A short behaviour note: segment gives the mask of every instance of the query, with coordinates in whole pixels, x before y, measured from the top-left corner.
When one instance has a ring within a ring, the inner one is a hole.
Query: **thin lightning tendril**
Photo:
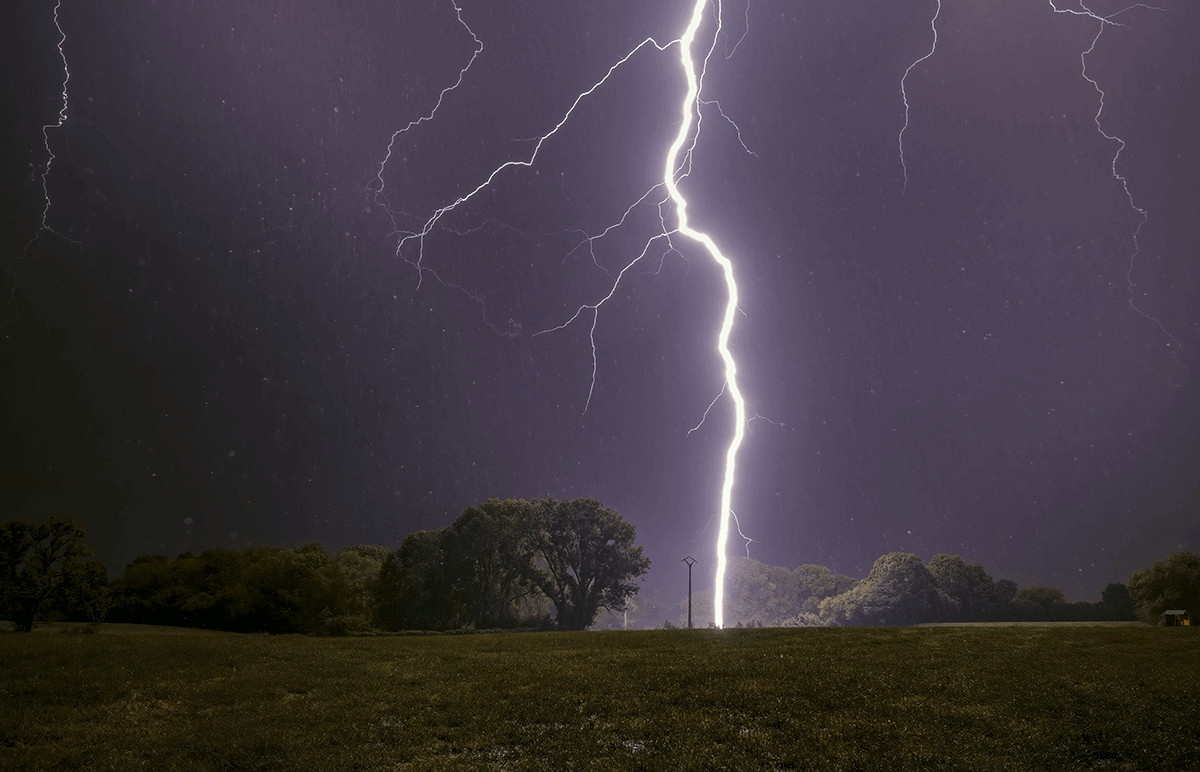
[[[750,2],[747,0],[745,14],[745,24],[742,35],[725,56],[727,60],[732,58],[740,45],[745,39],[749,32],[749,28],[750,24],[749,20],[750,8]]]
[[[45,203],[40,226],[40,230],[51,230],[48,225],[48,219],[51,206],[51,201],[48,190],[48,179],[55,156],[50,147],[49,136],[48,132],[52,129],[62,128],[67,119],[67,113],[69,104],[68,89],[70,74],[64,48],[66,37],[59,19],[61,0],[55,4],[53,16],[55,26],[60,37],[57,43],[56,48],[62,63],[64,76],[61,95],[62,100],[60,109],[57,114],[57,120],[53,123],[44,125],[42,129],[44,144],[47,154],[47,161],[41,177]]]
[[[710,411],[724,394],[728,383],[723,383],[721,389],[704,411],[700,420],[697,425],[688,430],[687,434],[689,435],[701,428],[704,424]]]
[[[555,135],[569,120],[580,103],[603,85],[614,72],[645,47],[653,46],[662,52],[666,47],[647,37],[607,70],[604,76],[585,91],[579,94],[561,118],[550,131],[538,138],[528,158],[507,161],[498,166],[478,185],[452,202],[435,210],[426,220],[419,230],[406,232],[398,228],[393,235],[400,235],[395,254],[413,265],[420,273],[433,272],[422,264],[425,239],[439,223],[442,218],[489,187],[502,172],[513,167],[532,167],[546,142]],[[414,240],[418,245],[418,256],[416,261],[408,260],[401,254],[404,247]],[[420,122],[420,120],[397,132],[394,136],[402,134]],[[379,177],[384,173],[381,166]]]
[[[930,25],[933,35],[933,40],[930,51],[925,55],[911,64],[905,71],[900,82],[900,90],[904,107],[904,125],[899,133],[898,139],[900,160],[902,167],[904,178],[902,193],[906,191],[908,180],[906,161],[904,155],[903,136],[909,126],[910,105],[907,99],[906,80],[910,72],[918,65],[927,60],[935,54],[938,40],[938,33],[936,24],[942,8],[941,0],[937,0],[937,7],[934,15],[931,20]]]
[[[760,420],[772,425],[772,426],[785,427],[786,423],[782,422],[778,422],[757,413],[747,421],[748,425],[757,420]]]
[[[27,256],[43,232],[49,232],[74,244],[80,243],[67,237],[50,227],[49,218],[52,203],[49,191],[48,179],[56,156],[51,149],[49,132],[53,129],[60,129],[66,123],[69,105],[68,86],[70,79],[70,72],[64,48],[66,37],[59,18],[61,0],[53,8],[53,21],[59,36],[56,48],[62,63],[63,75],[61,96],[62,100],[55,121],[42,126],[43,143],[47,160],[40,176],[44,202],[42,214],[39,226],[21,253],[10,262],[7,269],[14,279],[14,284],[11,294],[16,315],[2,324],[6,325],[19,318],[19,306],[17,302],[16,274],[14,268],[17,261]]]
[[[375,199],[393,218],[394,225],[394,214],[388,207],[388,202],[384,194],[385,183],[382,176],[398,139],[421,124],[433,120],[445,99],[447,94],[457,89],[462,83],[468,71],[484,49],[484,44],[462,18],[462,9],[452,0],[458,22],[470,35],[475,44],[475,49],[468,61],[460,70],[455,83],[442,89],[434,106],[429,114],[410,121],[405,127],[394,132],[391,137],[385,156],[381,161],[375,179],[379,186],[375,190]]]
[[[583,305],[566,321],[559,325],[534,333],[533,337],[565,329],[587,312],[591,312],[592,322],[589,331],[589,339],[592,361],[592,375],[583,413],[587,412],[595,387],[598,368],[598,354],[595,339],[595,332],[599,316],[599,309],[614,296],[624,275],[629,271],[648,254],[652,244],[661,239],[669,239],[669,232],[653,236],[647,243],[638,257],[623,267],[614,279],[609,292],[596,303]]]
[[[1136,260],[1142,251],[1138,236],[1149,217],[1148,211],[1135,203],[1127,178],[1118,171],[1118,161],[1127,144],[1121,137],[1107,133],[1102,126],[1101,117],[1105,107],[1106,94],[1097,81],[1088,74],[1087,56],[1094,51],[1107,25],[1122,27],[1126,26],[1114,20],[1119,15],[1136,8],[1166,12],[1166,9],[1139,3],[1124,8],[1106,16],[1097,15],[1081,2],[1080,7],[1084,10],[1059,9],[1052,0],[1048,2],[1055,13],[1083,16],[1096,20],[1100,25],[1090,45],[1080,55],[1081,75],[1096,90],[1099,100],[1098,107],[1093,119],[1099,134],[1107,140],[1118,144],[1111,163],[1111,174],[1120,184],[1131,209],[1138,214],[1138,222],[1131,235],[1134,245],[1134,250],[1129,259],[1129,267],[1126,273],[1126,281],[1129,307],[1133,311],[1156,326],[1170,342],[1166,344],[1171,351],[1172,359],[1187,373],[1188,369],[1179,358],[1182,348],[1180,341],[1167,330],[1160,319],[1143,311],[1135,302],[1135,283],[1133,276]],[[1181,379],[1175,386],[1183,384]]]
[[[699,104],[703,106],[715,105],[719,113],[735,130],[739,143],[746,152],[753,156],[758,157],[756,153],[749,148],[745,143],[742,137],[740,129],[734,121],[725,114],[719,102],[715,100],[706,100],[700,99]]]
[[[1149,216],[1147,211],[1136,204],[1126,177],[1118,171],[1118,161],[1127,144],[1123,139],[1104,130],[1100,119],[1105,107],[1105,93],[1097,81],[1088,74],[1086,57],[1094,51],[1106,27],[1110,25],[1121,27],[1126,26],[1115,20],[1120,15],[1137,8],[1164,12],[1168,9],[1141,3],[1135,3],[1106,16],[1099,15],[1080,2],[1080,10],[1058,7],[1053,0],[1047,0],[1054,13],[1087,17],[1101,23],[1089,47],[1080,53],[1081,75],[1098,92],[1099,104],[1093,119],[1099,134],[1107,140],[1116,142],[1118,146],[1111,163],[1111,175],[1119,182],[1131,209],[1138,214],[1138,222],[1132,233],[1134,248],[1126,275],[1129,308],[1155,325],[1169,341],[1167,345],[1176,364],[1188,371],[1179,356],[1182,350],[1181,342],[1167,330],[1160,319],[1143,311],[1136,302],[1133,274],[1136,261],[1141,252],[1139,236]],[[941,0],[937,0],[937,9],[929,24],[933,33],[933,41],[930,51],[907,68],[899,83],[904,107],[904,125],[898,135],[899,153],[904,176],[903,191],[907,190],[908,178],[906,160],[904,154],[903,137],[910,124],[910,106],[907,98],[906,79],[914,68],[935,54],[938,40],[937,20],[942,9]]]
[[[734,513],[731,509],[730,514],[732,516],[735,527],[737,530],[740,538],[744,539],[744,545],[746,552],[746,557],[750,559],[750,545],[757,541],[745,535],[740,526],[740,520],[735,511]]]

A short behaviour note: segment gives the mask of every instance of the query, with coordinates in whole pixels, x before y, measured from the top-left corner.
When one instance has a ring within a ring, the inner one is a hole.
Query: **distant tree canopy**
[[[261,547],[238,552],[218,548],[181,555],[173,561],[159,555],[139,556],[111,586],[114,621],[204,627],[248,632],[336,634],[371,628],[444,630],[477,627],[550,626],[553,605],[560,629],[584,629],[602,608],[619,611],[638,588],[635,580],[646,572],[649,562],[634,543],[635,528],[592,499],[519,501],[494,499],[467,509],[447,528],[410,533],[398,551],[370,545],[349,546],[330,556],[318,543],[297,547]]]
[[[1017,607],[1027,610],[1027,614],[1034,616],[1049,617],[1055,608],[1065,603],[1065,597],[1061,590],[1054,587],[1036,585],[1022,588],[1014,596],[1013,602]]]
[[[84,531],[69,518],[54,518],[34,525],[24,520],[14,520],[0,526],[0,617],[11,618],[18,631],[30,632],[44,613],[53,609],[69,618],[92,622],[103,621],[107,610],[107,570],[100,561],[86,560],[93,552],[83,543]]]
[[[548,623],[547,601],[555,607],[557,626],[562,629],[586,629],[602,608],[619,612],[638,590],[636,580],[646,572],[650,563],[635,544],[636,529],[614,512],[593,499],[489,500],[476,507],[468,507],[450,527],[409,534],[399,551],[384,560],[379,581],[376,623],[384,629],[447,629],[463,627],[513,627],[520,623]]]
[[[996,584],[979,563],[970,564],[957,555],[938,554],[934,556],[926,566],[938,592],[937,603],[937,615],[941,618],[952,621],[983,621],[995,615],[999,602]]]
[[[766,625],[775,626],[817,624],[816,613],[822,600],[845,592],[858,583],[856,579],[835,573],[823,566],[806,564],[792,570],[782,567],[768,565],[748,557],[735,556],[728,559],[726,571],[726,596],[724,614],[726,625]],[[712,589],[692,593],[692,613],[694,624],[703,626],[713,619],[714,607]],[[677,607],[676,622],[681,626],[687,623],[687,601],[685,597]]]
[[[1134,603],[1138,617],[1149,624],[1163,624],[1163,613],[1170,609],[1183,609],[1194,615],[1200,612],[1200,555],[1182,550],[1156,562],[1152,566],[1135,572],[1128,582],[1128,591]]]
[[[792,571],[743,557],[730,558],[726,575],[726,623],[732,625],[907,625],[934,622],[973,621],[1041,621],[1132,620],[1132,602],[1124,585],[1109,584],[1100,603],[1064,603],[1063,593],[1057,588],[1037,586],[1022,588],[1009,579],[994,581],[981,566],[955,555],[937,554],[926,564],[912,553],[891,553],[878,559],[867,578],[860,582],[817,565],[804,565]],[[712,590],[706,590],[693,595],[693,617],[703,624],[712,619]],[[680,602],[675,624],[686,623],[686,599]]]
[[[295,548],[274,547],[254,548],[240,552],[219,548],[206,550],[197,556],[186,552],[173,561],[161,555],[142,555],[129,565],[124,575],[111,583],[113,607],[109,618],[114,621],[200,627],[249,632],[315,632],[340,633],[369,627],[374,588],[387,549],[371,546],[347,547],[332,557],[317,543]]]
[[[1102,593],[1101,606],[1104,610],[1107,619],[1116,620],[1130,620],[1135,618],[1135,602],[1126,585],[1117,583],[1109,583]]]
[[[907,625],[936,620],[944,604],[936,582],[919,557],[910,553],[891,553],[878,558],[866,579],[847,592],[822,602],[820,608],[822,619],[834,625]]]
[[[388,630],[534,627],[579,630],[592,626],[601,610],[618,613],[629,608],[650,563],[635,542],[636,528],[594,499],[491,500],[465,509],[449,527],[410,534],[398,550],[358,544],[329,555],[321,545],[251,548],[241,552],[218,548],[178,556],[140,555],[121,576],[107,584],[107,572],[82,543],[83,531],[63,518],[35,525],[20,520],[0,525],[0,613],[28,632],[38,619],[104,620],[191,626],[251,632],[341,634],[373,628]],[[740,557],[730,558],[726,575],[726,623],[733,625],[905,625],[942,621],[1127,620],[1137,616],[1158,624],[1167,608],[1200,609],[1200,556],[1181,551],[1134,574],[1129,585],[1108,584],[1099,603],[1066,603],[1060,589],[992,579],[982,567],[955,555],[937,554],[926,564],[911,552],[882,555],[862,582],[810,563],[791,570]],[[693,596],[693,617],[703,624],[712,617],[712,589]],[[678,606],[678,622],[687,621],[686,598]],[[605,625],[624,623],[609,613]]]

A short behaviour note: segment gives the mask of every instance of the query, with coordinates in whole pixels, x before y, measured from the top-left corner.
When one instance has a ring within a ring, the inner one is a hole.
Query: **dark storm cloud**
[[[398,139],[382,175],[391,216],[375,192],[392,133],[429,112],[476,47],[448,2],[331,8],[325,3],[64,5],[61,14],[71,72],[69,123],[51,131],[50,228],[25,249],[41,218],[42,125],[54,120],[61,80],[50,8],[24,1],[6,46],[10,160],[5,187],[12,298],[4,330],[7,499],[34,514],[75,507],[112,570],[141,553],[260,541],[397,544],[409,531],[446,525],[462,508],[490,496],[595,496],[635,523],[652,560],[651,588],[681,595],[684,553],[711,564],[712,517],[730,412],[722,401],[690,435],[721,386],[712,338],[724,289],[701,251],[655,252],[605,305],[596,329],[598,380],[585,413],[592,363],[586,323],[534,337],[598,298],[658,224],[646,210],[592,252],[570,249],[614,222],[659,176],[683,87],[674,52],[640,51],[580,108],[531,169],[512,169],[432,232],[420,259],[449,285],[416,274],[410,246],[396,256],[396,226],[414,228],[549,130],[581,92],[648,35],[664,42],[678,33],[688,9],[672,4],[462,6],[485,50],[433,118]],[[899,160],[900,76],[930,48],[933,4],[750,5],[745,39],[746,6],[731,7],[705,85],[745,140],[709,106],[685,187],[693,217],[735,259],[743,297],[734,337],[753,416],[734,503],[757,559],[790,566],[811,562],[861,576],[884,551],[953,552],[1022,582],[1048,582],[1082,598],[1196,537],[1196,144],[1184,116],[1195,95],[1197,19],[1190,9],[1134,9],[1104,31],[1087,69],[1107,94],[1102,126],[1127,142],[1117,165],[1146,221],[1133,242],[1140,218],[1111,172],[1117,145],[1096,131],[1097,94],[1080,70],[1099,23],[1031,0],[1015,4],[946,3],[938,22],[939,50],[908,75],[907,188]]]

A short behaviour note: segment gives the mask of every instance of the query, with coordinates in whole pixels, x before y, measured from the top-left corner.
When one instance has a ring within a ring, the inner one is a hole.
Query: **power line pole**
[[[697,561],[689,555],[680,561],[687,563],[688,569],[688,628],[692,630],[692,567]]]

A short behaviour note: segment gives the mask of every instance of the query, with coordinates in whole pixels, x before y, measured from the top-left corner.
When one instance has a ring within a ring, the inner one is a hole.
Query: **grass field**
[[[106,625],[98,635],[0,633],[0,769],[13,770],[651,769],[978,770],[1200,770],[1200,630],[1125,626],[830,628],[563,633],[349,638],[274,637]]]

